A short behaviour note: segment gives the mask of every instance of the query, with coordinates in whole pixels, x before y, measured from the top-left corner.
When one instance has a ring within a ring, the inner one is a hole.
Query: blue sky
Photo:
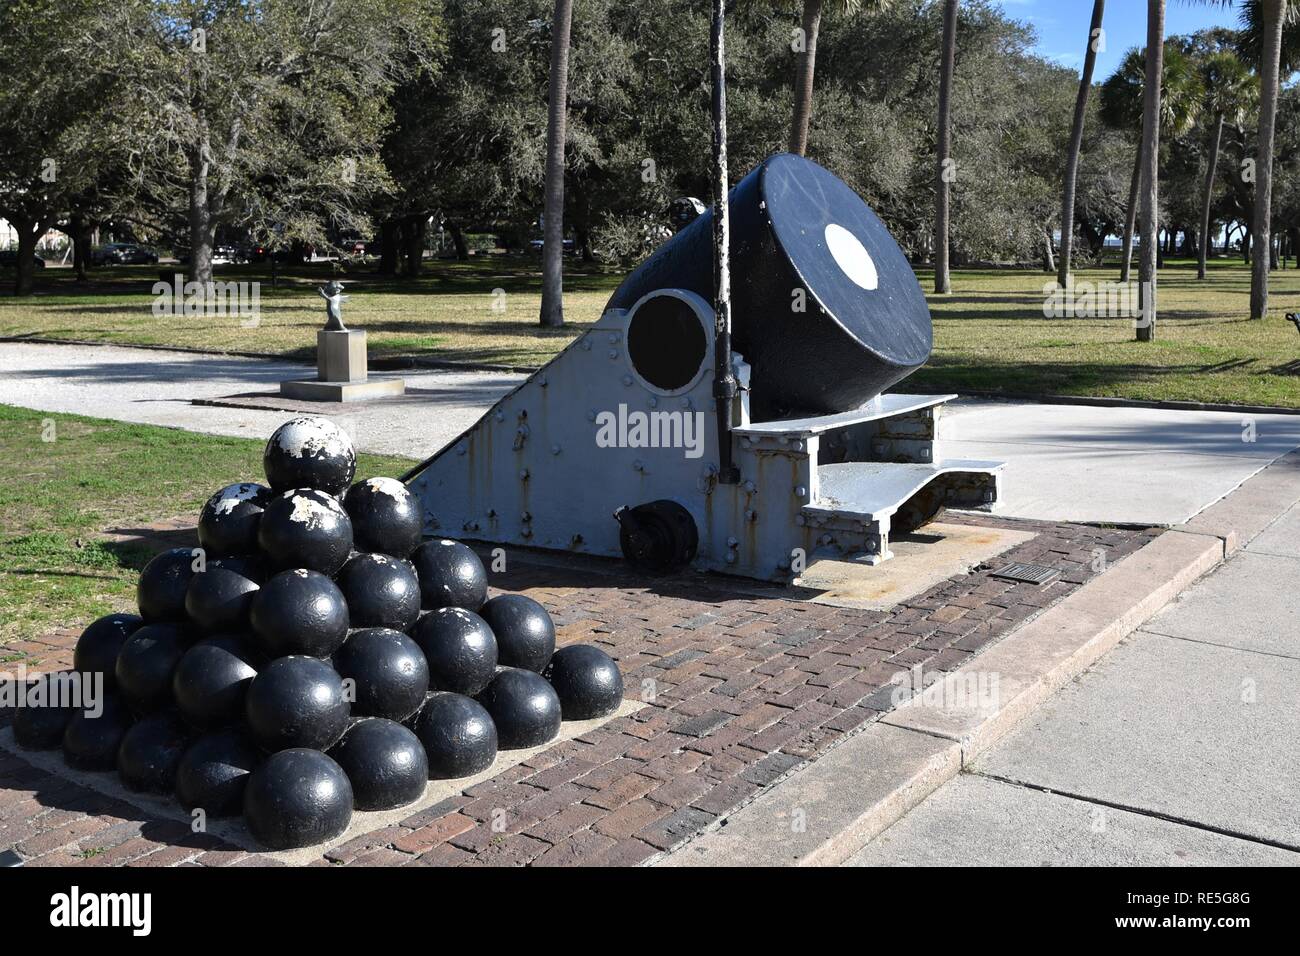
[[[1011,18],[1028,22],[1038,33],[1037,51],[1040,55],[1077,70],[1081,68],[1087,32],[1093,5],[1092,0],[994,0]],[[1106,33],[1106,52],[1099,52],[1095,75],[1096,80],[1101,81],[1112,73],[1128,49],[1145,45],[1147,4],[1142,0],[1107,0],[1103,23]],[[1182,0],[1168,0],[1166,8],[1166,35],[1184,34],[1215,25],[1236,28],[1238,10]]]

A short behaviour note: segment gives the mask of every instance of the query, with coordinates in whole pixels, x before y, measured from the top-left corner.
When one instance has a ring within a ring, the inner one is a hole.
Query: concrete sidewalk
[[[1300,865],[1300,638],[1300,505],[1295,505],[1222,566],[1193,587],[991,749],[855,855],[849,865],[1244,865]]]

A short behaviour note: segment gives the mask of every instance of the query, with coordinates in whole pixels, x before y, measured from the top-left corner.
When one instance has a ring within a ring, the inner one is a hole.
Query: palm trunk
[[[1130,282],[1133,241],[1137,221],[1139,190],[1143,154],[1141,140],[1135,153],[1133,172],[1131,176],[1122,245],[1120,281],[1125,283]]]
[[[951,291],[949,265],[950,200],[948,163],[951,149],[951,91],[955,62],[955,55],[958,0],[944,0],[943,44],[938,109],[938,138],[936,186],[935,253],[935,293],[946,294]]]
[[[1268,277],[1272,249],[1271,230],[1272,170],[1283,24],[1286,0],[1261,0],[1264,23],[1263,52],[1259,70],[1261,81],[1255,198],[1253,222],[1254,235],[1252,244],[1256,251],[1252,266],[1251,301],[1251,319],[1264,319],[1268,303]]]
[[[1103,17],[1105,0],[1095,0],[1093,10],[1083,70],[1077,95],[1067,156],[1061,215],[1061,241],[1058,271],[1058,283],[1062,288],[1068,284],[1071,270],[1075,196],[1077,173],[1086,116],[1086,110],[1097,54],[1096,46]]]
[[[1198,279],[1205,279],[1207,275],[1207,262],[1209,251],[1211,231],[1210,221],[1214,180],[1216,173],[1217,163],[1224,123],[1224,113],[1218,112],[1216,119],[1216,124],[1207,163],[1206,177],[1204,185],[1198,263]]]
[[[540,321],[543,326],[557,327],[563,325],[563,278],[564,188],[568,69],[572,0],[556,0],[552,26],[548,125],[544,211],[543,286]]]
[[[397,275],[398,245],[398,222],[393,219],[387,219],[380,225],[379,234],[380,256],[378,266],[379,275],[392,276]]]
[[[1137,340],[1154,341],[1156,332],[1159,209],[1158,202],[1158,177],[1165,0],[1148,0],[1148,22],[1144,98],[1141,191],[1141,244],[1139,264],[1140,295],[1142,311],[1137,330]]]
[[[407,278],[418,278],[422,270],[423,255],[427,224],[427,218],[423,215],[414,215],[406,218],[403,224],[403,257],[405,261],[405,268],[404,273]]]
[[[794,93],[794,109],[788,151],[801,156],[805,154],[809,133],[813,97],[816,51],[823,0],[805,0],[802,15],[802,26],[804,50],[798,61]]]
[[[1057,266],[1054,256],[1052,232],[1049,224],[1044,224],[1044,271],[1048,273],[1053,273],[1057,271]]]
[[[91,247],[91,229],[84,216],[80,214],[76,214],[71,217],[70,227],[73,244],[73,259],[76,281],[85,282],[87,278],[87,272]]]

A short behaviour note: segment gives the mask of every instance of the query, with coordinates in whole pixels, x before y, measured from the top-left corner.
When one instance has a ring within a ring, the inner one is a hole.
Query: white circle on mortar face
[[[866,248],[850,231],[835,223],[830,223],[825,228],[824,235],[827,246],[836,263],[844,274],[854,283],[865,290],[875,290],[878,286],[878,275],[874,262]]]

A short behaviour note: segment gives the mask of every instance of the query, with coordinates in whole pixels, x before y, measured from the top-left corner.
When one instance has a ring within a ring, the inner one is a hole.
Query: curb
[[[845,861],[1020,724],[1060,688],[1088,668],[1186,588],[1256,536],[1268,524],[1300,500],[1300,450],[1275,461],[1186,524],[1163,533],[1149,545],[1033,619],[916,698],[909,700],[694,839],[655,862],[662,866],[788,866],[835,865]],[[992,693],[971,693],[975,687],[990,687]]]

